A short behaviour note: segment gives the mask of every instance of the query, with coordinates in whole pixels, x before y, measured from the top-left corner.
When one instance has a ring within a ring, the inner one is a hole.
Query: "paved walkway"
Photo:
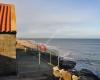
[[[52,69],[50,65],[49,66],[47,62],[45,62],[47,61],[42,58],[41,59],[41,63],[39,66],[38,61],[38,55],[35,54],[35,52],[28,52],[26,53],[22,51],[17,51],[17,55],[18,67],[18,75],[16,76],[2,77],[1,76],[0,80],[48,80],[47,77],[48,74],[51,74],[51,69]]]

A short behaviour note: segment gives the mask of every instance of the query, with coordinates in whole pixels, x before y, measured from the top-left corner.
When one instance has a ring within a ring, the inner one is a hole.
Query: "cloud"
[[[69,1],[67,1],[66,5],[62,5],[64,4],[64,0],[62,4],[58,1],[58,3],[55,1],[50,1],[42,0],[44,1],[38,0],[34,0],[30,1],[26,0],[10,0],[16,5],[17,25],[17,30],[18,32],[17,37],[33,37],[33,34],[36,37],[41,37],[41,34],[44,37],[49,37],[53,35],[55,35],[57,37],[73,37],[78,36],[80,37],[84,35],[84,36],[91,35],[96,35],[94,30],[93,25],[89,25],[95,22],[95,24],[98,23],[99,25],[99,21],[100,19],[97,20],[96,17],[96,13],[95,9],[93,9],[89,7],[88,8],[84,6],[82,7],[80,6],[83,3],[79,4],[79,5],[78,7],[68,4]],[[93,28],[92,30],[90,29]]]
[[[0,2],[3,2],[3,0],[0,0]]]

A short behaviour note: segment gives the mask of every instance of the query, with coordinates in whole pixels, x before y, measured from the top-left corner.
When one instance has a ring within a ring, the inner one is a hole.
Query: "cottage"
[[[15,9],[14,5],[10,4],[4,4],[0,3],[0,75],[5,75],[16,73],[16,68],[17,70],[16,65],[16,20]]]

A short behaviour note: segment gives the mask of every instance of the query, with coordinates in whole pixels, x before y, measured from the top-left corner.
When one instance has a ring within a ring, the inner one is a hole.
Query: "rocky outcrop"
[[[100,78],[97,76],[91,71],[87,69],[81,69],[79,72],[80,80],[100,80]]]
[[[76,62],[75,61],[65,60],[64,59],[60,59],[60,63],[59,64],[60,68],[67,70],[72,69],[76,66]]]
[[[37,49],[37,44],[36,43],[32,43],[32,41],[28,40],[17,40],[16,48],[24,49],[24,48]]]

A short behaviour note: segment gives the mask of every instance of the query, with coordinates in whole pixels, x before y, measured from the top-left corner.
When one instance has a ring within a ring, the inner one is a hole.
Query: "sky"
[[[0,0],[2,2],[7,3],[11,3],[15,4],[16,11],[17,27],[17,37],[20,38],[100,38],[100,0]]]

